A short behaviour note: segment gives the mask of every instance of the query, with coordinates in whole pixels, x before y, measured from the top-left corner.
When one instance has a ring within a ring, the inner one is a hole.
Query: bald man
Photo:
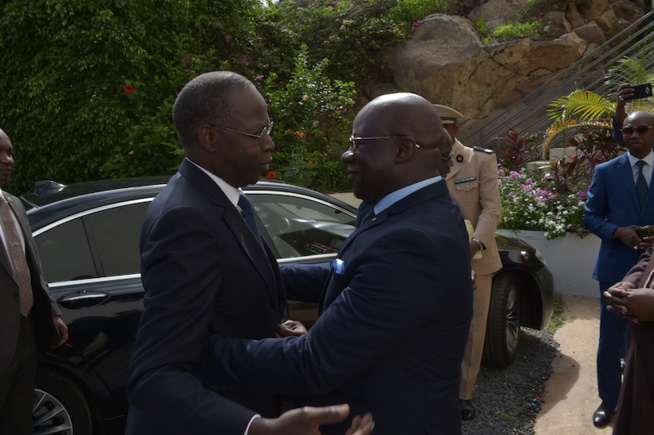
[[[285,394],[303,394],[302,404],[317,405],[341,400],[350,404],[353,413],[370,412],[375,416],[375,434],[387,435],[460,434],[461,428],[458,394],[461,362],[470,324],[472,299],[469,243],[461,212],[449,196],[445,179],[452,156],[452,143],[431,103],[414,93],[397,93],[373,99],[355,118],[350,148],[340,158],[347,166],[348,179],[357,197],[363,200],[365,213],[355,231],[345,242],[330,270],[325,270],[326,286],[320,298],[320,317],[307,335],[280,340],[223,340],[214,336],[209,345],[211,363],[228,368],[222,383],[235,382],[245,387],[271,388]],[[321,429],[326,433],[340,433],[344,427]],[[298,265],[295,276],[302,274],[303,268]]]
[[[622,279],[637,261],[640,254],[651,246],[651,242],[644,240],[638,232],[644,226],[654,223],[654,191],[651,187],[652,167],[654,160],[652,149],[654,142],[654,115],[647,112],[639,111],[628,115],[623,124],[622,132],[628,153],[596,166],[588,193],[584,216],[584,226],[602,240],[592,278],[599,281],[601,306],[599,339],[597,355],[597,371],[598,391],[601,403],[593,415],[594,426],[601,427],[609,424],[617,404],[621,386],[622,373],[620,358],[624,356],[629,321],[607,311],[607,301],[604,294],[607,289]]]

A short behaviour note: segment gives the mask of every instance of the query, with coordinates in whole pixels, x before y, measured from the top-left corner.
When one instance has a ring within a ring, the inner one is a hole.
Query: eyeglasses
[[[261,144],[261,138],[267,135],[269,136],[274,124],[271,120],[263,129],[259,135],[254,134],[219,125],[208,123],[213,127],[234,132],[251,137],[259,139],[258,140]]]
[[[654,128],[653,126],[641,125],[642,126],[632,127],[626,127],[622,129],[623,136],[624,135],[630,136],[634,134],[634,132],[638,132],[639,135],[642,135],[646,133],[651,129]]]
[[[360,137],[350,136],[349,140],[351,144],[352,151],[357,151],[364,143],[364,141],[369,140],[391,139],[392,138],[402,138],[406,136],[399,136],[389,136],[367,137]]]

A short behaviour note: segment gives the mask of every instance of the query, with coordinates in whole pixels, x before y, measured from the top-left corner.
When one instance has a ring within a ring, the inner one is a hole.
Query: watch
[[[478,244],[480,252],[486,249],[485,245],[478,239],[474,237],[470,240]]]

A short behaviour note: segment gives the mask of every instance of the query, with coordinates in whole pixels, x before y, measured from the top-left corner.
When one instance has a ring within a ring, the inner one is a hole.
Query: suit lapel
[[[223,219],[227,228],[232,232],[243,248],[247,256],[270,290],[269,296],[276,304],[277,288],[276,282],[272,267],[272,261],[276,261],[268,249],[264,253],[242,216],[220,188],[210,177],[185,158],[178,171],[197,187],[207,198],[213,204],[223,209]]]
[[[347,257],[349,246],[362,234],[383,224],[394,215],[402,212],[422,202],[432,200],[437,197],[448,194],[448,189],[444,179],[433,184],[427,186],[411,194],[395,203],[372,219],[365,219],[346,240],[339,251],[338,258],[342,259]],[[326,286],[321,295],[319,308],[321,312],[333,302],[344,289],[332,286],[331,282],[335,274],[334,275],[333,265]]]
[[[627,193],[627,196],[632,203],[636,210],[642,211],[640,203],[637,194],[633,177],[633,173],[627,154],[621,155],[621,157],[616,169],[618,173],[615,181],[623,184],[624,191]]]

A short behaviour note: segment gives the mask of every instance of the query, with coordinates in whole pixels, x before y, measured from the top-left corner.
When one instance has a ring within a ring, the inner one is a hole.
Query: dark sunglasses
[[[626,127],[622,129],[623,136],[624,135],[629,135],[627,136],[633,135],[635,131],[636,132],[640,135],[647,133],[650,129],[654,128],[653,126],[652,126],[640,125],[642,126],[632,127]]]

